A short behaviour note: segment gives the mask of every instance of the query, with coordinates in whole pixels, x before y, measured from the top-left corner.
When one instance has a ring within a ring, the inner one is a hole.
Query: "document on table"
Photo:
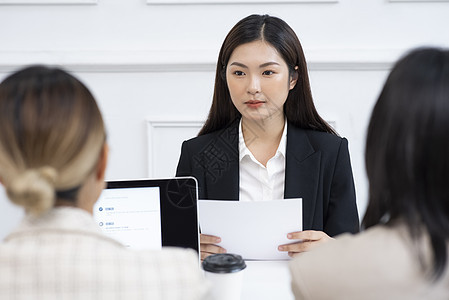
[[[222,241],[217,244],[226,249],[228,253],[240,254],[244,259],[259,260],[276,260],[289,259],[287,252],[282,252],[278,250],[278,245],[293,243],[295,240],[286,239],[288,233],[302,230],[302,198],[296,199],[287,199],[268,201],[257,201],[253,202],[239,201],[205,200],[199,200],[199,218],[201,233],[219,236]]]

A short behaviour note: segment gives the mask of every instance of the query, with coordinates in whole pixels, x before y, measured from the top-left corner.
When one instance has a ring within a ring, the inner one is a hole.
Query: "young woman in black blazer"
[[[294,31],[281,19],[266,15],[251,15],[238,22],[228,34],[221,48],[217,64],[213,102],[206,122],[197,137],[183,143],[176,176],[194,176],[199,182],[199,199],[255,201],[269,199],[303,198],[303,231],[288,233],[288,238],[303,241],[279,246],[279,251],[287,251],[291,257],[344,232],[358,232],[359,223],[352,172],[346,138],[339,138],[336,133],[317,113],[311,94],[306,63],[301,45]],[[201,255],[203,259],[210,254],[226,251],[216,244],[220,242],[219,236],[201,235]]]

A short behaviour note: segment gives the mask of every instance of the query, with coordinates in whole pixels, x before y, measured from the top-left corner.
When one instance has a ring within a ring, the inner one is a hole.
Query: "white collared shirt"
[[[242,131],[242,120],[240,120],[239,129],[239,197],[240,201],[257,201],[278,200],[284,198],[285,172],[286,143],[287,123],[285,120],[283,132],[278,148],[275,154],[267,163],[266,167],[257,160],[245,144]]]

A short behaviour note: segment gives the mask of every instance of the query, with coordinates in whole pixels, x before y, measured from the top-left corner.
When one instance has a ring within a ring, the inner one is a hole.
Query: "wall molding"
[[[137,73],[142,72],[215,72],[217,50],[190,50],[168,51],[71,51],[0,51],[0,72],[7,73],[26,65],[37,64],[58,65],[75,72],[92,72],[96,73],[113,72]],[[403,52],[402,50],[378,50],[331,49],[327,50],[307,50],[305,54],[308,64],[309,70],[389,70],[392,65]]]
[[[338,3],[340,0],[147,0],[147,5],[167,5],[198,4],[299,4],[304,3],[302,4],[325,3]]]
[[[404,2],[402,3],[409,2],[418,2],[423,3],[440,2],[449,2],[449,0],[389,0],[389,2]]]
[[[199,50],[176,51],[166,50],[136,51],[115,51],[107,50],[103,51],[61,50],[55,51],[0,51],[0,72],[9,72],[25,65],[38,64],[56,65],[65,67],[73,71],[101,73],[106,72],[163,72],[206,71],[214,70],[215,66],[215,51]]]
[[[156,131],[160,129],[170,129],[176,132],[182,129],[193,129],[196,134],[205,122],[198,119],[179,118],[171,116],[167,117],[151,117],[147,118],[146,122],[147,126],[147,150],[148,155],[147,164],[148,176],[152,177],[157,173],[155,169],[157,165],[154,160],[158,159],[156,150],[157,142],[155,139]],[[190,137],[184,137],[189,139]]]
[[[0,0],[0,5],[96,5],[98,2],[98,0]]]

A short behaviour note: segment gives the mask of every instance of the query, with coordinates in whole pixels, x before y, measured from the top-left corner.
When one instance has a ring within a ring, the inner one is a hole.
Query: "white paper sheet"
[[[297,199],[286,199],[270,201],[255,201],[257,202],[231,201],[199,200],[199,216],[201,233],[219,236],[222,241],[218,244],[227,250],[228,253],[233,253],[241,255],[244,259],[265,260],[271,260],[290,259],[286,252],[280,252],[277,246],[294,242],[294,240],[287,239],[288,233],[302,230],[302,198]]]

